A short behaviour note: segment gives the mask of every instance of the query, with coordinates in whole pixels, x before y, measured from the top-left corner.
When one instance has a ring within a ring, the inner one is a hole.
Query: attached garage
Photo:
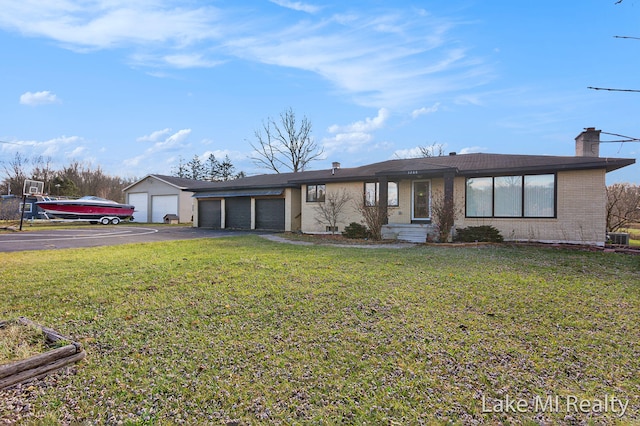
[[[225,200],[225,218],[226,228],[235,229],[251,229],[251,197],[232,197]]]
[[[199,227],[206,228],[221,229],[221,200],[200,200],[198,203],[198,216],[199,220],[198,223]]]
[[[194,221],[194,226],[201,227],[219,226],[223,229],[257,230],[272,231],[290,231],[299,229],[300,217],[300,190],[297,186],[291,188],[287,185],[281,185],[281,181],[287,178],[284,173],[271,176],[247,177],[231,181],[217,182],[212,182],[188,188],[193,191],[196,206]],[[261,187],[248,189],[243,185],[258,180]]]
[[[178,195],[153,195],[152,198],[152,223],[163,223],[165,214],[178,214]]]
[[[129,193],[127,202],[135,207],[133,218],[133,222],[147,222],[148,212],[148,193]]]
[[[285,200],[282,198],[274,198],[270,199],[255,199],[255,225],[256,229],[269,230],[285,230]]]

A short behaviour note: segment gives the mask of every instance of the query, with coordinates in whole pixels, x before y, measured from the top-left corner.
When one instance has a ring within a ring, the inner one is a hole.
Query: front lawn
[[[376,249],[280,244],[254,236],[154,243],[88,249],[0,253],[0,321],[24,316],[83,343],[88,357],[63,373],[15,390],[0,391],[0,419],[26,419],[36,424],[78,423],[171,424],[327,424],[402,424],[583,422],[628,424],[640,422],[640,256],[529,247],[487,246],[462,248],[430,247]],[[628,403],[623,414],[618,405],[598,405],[613,398]]]

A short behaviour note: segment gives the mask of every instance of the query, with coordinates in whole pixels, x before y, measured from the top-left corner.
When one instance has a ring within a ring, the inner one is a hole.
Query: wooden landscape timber
[[[74,342],[51,329],[38,324],[21,316],[16,323],[26,326],[33,326],[41,329],[47,345],[68,341],[68,344],[25,359],[9,363],[4,365],[0,365],[0,390],[35,379],[42,377],[67,365],[73,363],[78,362],[86,356],[86,352],[82,348],[81,344]],[[5,321],[0,323],[0,328],[4,327],[9,323]]]

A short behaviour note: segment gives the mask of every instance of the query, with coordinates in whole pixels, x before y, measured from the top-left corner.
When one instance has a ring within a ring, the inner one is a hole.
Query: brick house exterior
[[[431,210],[434,200],[443,199],[453,200],[456,213],[455,227],[491,225],[498,229],[506,240],[579,243],[603,245],[606,238],[605,210],[606,204],[605,173],[636,163],[634,159],[606,158],[599,157],[599,131],[589,127],[576,138],[576,156],[513,155],[477,153],[424,158],[390,160],[354,168],[343,168],[337,163],[330,169],[281,174],[267,174],[219,183],[200,183],[187,189],[195,193],[194,226],[202,226],[203,222],[213,227],[228,228],[230,222],[248,229],[272,229],[310,233],[328,232],[327,224],[320,220],[318,206],[331,198],[333,194],[348,194],[353,201],[345,206],[337,226],[340,232],[351,222],[362,222],[362,218],[356,207],[357,202],[376,206],[389,218],[383,229],[383,237],[422,243],[436,234]],[[201,209],[200,204],[210,206]]]

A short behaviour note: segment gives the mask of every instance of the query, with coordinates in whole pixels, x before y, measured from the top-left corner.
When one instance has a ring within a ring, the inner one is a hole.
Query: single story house
[[[177,215],[179,223],[188,223],[192,221],[192,192],[186,191],[188,187],[200,181],[156,174],[150,174],[123,189],[127,203],[135,206],[133,222],[164,223],[166,215]]]
[[[214,228],[265,229],[311,233],[328,232],[328,225],[321,217],[319,206],[332,199],[332,194],[348,194],[355,201],[344,208],[337,226],[339,232],[351,222],[363,223],[356,204],[378,205],[388,219],[383,228],[383,237],[420,242],[436,234],[432,214],[432,206],[441,200],[453,200],[456,228],[489,224],[498,229],[506,240],[574,243],[604,245],[606,237],[605,214],[606,201],[605,174],[635,163],[635,159],[599,158],[600,131],[588,127],[576,139],[576,156],[516,155],[479,153],[420,158],[391,160],[353,168],[341,168],[338,162],[331,169],[253,176],[226,182],[199,182],[187,188],[194,196],[193,226]]]

